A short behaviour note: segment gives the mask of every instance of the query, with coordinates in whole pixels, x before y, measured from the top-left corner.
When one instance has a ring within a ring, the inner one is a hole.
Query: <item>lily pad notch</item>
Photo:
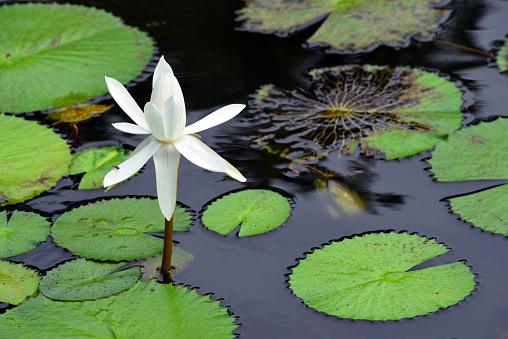
[[[289,268],[293,271],[288,274],[288,286],[296,296],[300,298],[307,307],[341,318],[360,319],[375,321],[397,320],[425,315],[454,305],[467,298],[476,288],[475,274],[470,272],[470,267],[463,260],[453,263],[419,269],[414,269],[419,264],[448,252],[449,248],[431,238],[420,237],[415,233],[409,234],[404,232],[396,233],[392,231],[376,231],[332,241],[305,253],[307,257],[298,259],[298,264]]]

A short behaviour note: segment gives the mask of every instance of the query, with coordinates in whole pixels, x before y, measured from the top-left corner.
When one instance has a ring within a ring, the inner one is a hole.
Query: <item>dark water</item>
[[[249,180],[244,184],[201,169],[183,159],[180,166],[178,200],[198,211],[210,200],[228,191],[246,187],[274,187],[294,196],[296,201],[290,220],[283,226],[267,234],[240,239],[233,236],[223,237],[204,228],[196,221],[189,232],[175,234],[175,240],[196,259],[175,279],[177,283],[199,287],[199,293],[212,293],[226,305],[242,325],[234,332],[248,338],[508,338],[508,271],[505,266],[508,255],[508,238],[472,227],[450,212],[443,198],[482,189],[508,181],[476,181],[461,183],[439,183],[434,181],[424,159],[431,155],[427,152],[401,160],[387,161],[356,155],[338,159],[333,156],[319,164],[336,171],[354,167],[361,169],[363,175],[356,176],[354,185],[369,199],[369,211],[354,216],[337,218],[330,216],[309,181],[288,174],[277,160],[241,141],[242,132],[248,127],[238,119],[202,133],[203,140],[233,163]],[[268,35],[235,31],[234,11],[242,7],[242,1],[133,1],[118,0],[84,3],[108,10],[121,17],[129,24],[147,31],[157,42],[160,51],[175,70],[186,97],[189,123],[228,103],[244,103],[262,85],[271,83],[283,88],[308,87],[308,79],[302,74],[313,67],[349,64],[370,64],[435,68],[466,86],[465,122],[501,115],[507,116],[508,75],[501,75],[486,56],[434,43],[413,42],[408,48],[398,49],[381,47],[370,53],[343,55],[326,53],[320,49],[305,49],[301,45],[312,32],[308,30],[286,39]],[[477,290],[457,305],[430,315],[399,321],[375,322],[340,319],[309,309],[287,289],[286,275],[303,253],[331,240],[364,232],[390,229],[417,233],[447,244],[451,251],[426,263],[432,265],[465,260],[477,277]],[[440,34],[439,39],[487,51],[508,33],[508,1],[458,0],[450,5],[456,9]],[[55,217],[76,203],[100,197],[136,195],[156,196],[154,165],[151,160],[139,175],[106,194],[102,190],[78,191],[73,178],[63,179],[46,194],[27,202],[24,206]],[[133,148],[144,138],[115,130],[110,123],[129,120],[126,115],[117,107],[101,117],[80,123],[79,151],[94,147],[116,145],[120,142]],[[15,259],[43,270],[71,257],[69,253],[48,242]],[[151,91],[151,79],[131,89],[139,104],[147,101]],[[500,161],[506,161],[506,156],[500,155]]]

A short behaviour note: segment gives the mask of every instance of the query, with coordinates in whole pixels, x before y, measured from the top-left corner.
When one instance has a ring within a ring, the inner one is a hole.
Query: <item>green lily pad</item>
[[[5,258],[14,256],[25,253],[35,248],[40,242],[44,242],[50,234],[50,223],[43,217],[34,213],[21,211],[14,211],[9,221],[7,221],[7,215],[5,210],[0,213],[0,258]]]
[[[108,173],[116,166],[128,159],[132,151],[124,149],[121,145],[117,146],[89,149],[78,154],[72,159],[73,160],[69,169],[71,175],[82,173],[85,173],[79,185],[79,189],[94,189],[103,188],[103,180],[107,173]]]
[[[40,284],[40,292],[46,297],[54,300],[69,301],[74,301],[95,300],[101,298],[105,298],[122,292],[133,286],[138,280],[141,273],[139,267],[133,267],[113,274],[109,274],[124,265],[121,263],[104,263],[96,262],[82,258],[78,258],[49,271]]]
[[[317,249],[299,262],[298,266],[294,267],[289,281],[291,290],[310,307],[322,312],[342,318],[376,320],[396,320],[424,315],[455,304],[469,295],[475,286],[474,275],[464,263],[460,262],[408,271],[417,265],[447,252],[446,246],[437,244],[434,240],[404,233],[374,233],[343,240],[326,245],[321,249]]]
[[[293,153],[300,155],[303,148],[307,156],[322,158],[336,151],[340,154],[352,153],[358,144],[366,154],[383,153],[388,160],[409,156],[430,148],[449,134],[460,128],[462,119],[461,107],[463,103],[460,90],[450,81],[433,73],[416,69],[398,68],[393,69],[375,66],[350,66],[325,69],[316,69],[310,72],[312,82],[310,93],[299,90],[288,91],[271,85],[262,87],[250,103],[254,114],[251,121],[261,125],[252,136],[255,142],[269,151],[291,159]]]
[[[508,167],[503,155],[508,154],[508,119],[498,118],[497,120],[487,123],[483,122],[476,126],[461,130],[452,135],[448,139],[437,144],[429,162],[432,166],[431,170],[438,181],[457,181],[491,179],[508,179]],[[465,220],[473,223],[474,226],[496,233],[500,233],[508,236],[508,208],[505,202],[508,194],[506,185],[460,197],[450,199],[451,208]]]
[[[101,114],[112,108],[115,105],[98,105],[94,104],[90,105],[80,104],[75,104],[70,106],[59,109],[47,115],[44,119],[56,121],[51,125],[56,125],[62,123],[75,123],[86,120],[90,119],[94,115]]]
[[[240,230],[238,235],[239,237],[255,235],[266,233],[282,225],[290,216],[291,207],[287,199],[280,194],[272,191],[259,189],[249,189],[247,190],[231,193],[211,203],[203,213],[202,220],[204,226],[211,230],[226,236],[235,228],[241,224]]]
[[[36,196],[52,187],[62,176],[67,174],[71,156],[69,149],[65,141],[49,129],[42,126],[33,121],[27,121],[21,118],[0,114],[0,205],[12,204],[23,202]]]
[[[244,8],[239,11],[239,19],[244,20],[243,25],[244,29],[256,31],[274,31],[285,34],[294,32],[303,26],[325,15],[329,14],[316,32],[309,38],[309,42],[321,42],[326,43],[340,50],[356,50],[363,49],[383,43],[392,46],[400,46],[406,43],[409,37],[413,36],[430,40],[439,23],[450,11],[434,7],[442,2],[442,0],[336,0],[331,1],[313,0],[302,1],[294,0],[250,0]]]
[[[163,251],[163,239],[145,233],[152,232],[163,232],[165,225],[164,218],[160,211],[157,200],[145,198],[138,199],[134,198],[125,198],[99,201],[82,206],[65,213],[56,220],[51,230],[53,238],[58,245],[68,249],[75,254],[90,259],[118,261],[146,258]],[[190,213],[185,211],[183,207],[177,206],[174,215],[174,231],[186,231],[190,226],[191,218]]]
[[[143,274],[141,281],[158,280],[160,273],[160,267],[162,263],[162,254],[160,253],[152,257],[146,258],[138,263],[144,268],[141,269]],[[173,268],[171,274],[173,277],[181,273],[194,258],[192,254],[185,251],[180,248],[180,247],[173,245],[173,249],[172,256],[171,265]]]
[[[77,338],[185,338],[235,338],[232,332],[239,326],[234,324],[234,318],[228,315],[227,309],[219,306],[219,301],[211,301],[209,296],[200,296],[193,290],[169,284],[159,284],[152,281],[146,283],[140,282],[127,291],[115,296],[94,301],[74,302],[63,302],[53,301],[40,295],[18,307],[11,309],[0,315],[0,333],[7,338]]]
[[[504,46],[499,50],[497,59],[497,63],[499,68],[501,72],[507,72],[508,70],[508,43],[505,42]]]
[[[28,298],[36,294],[38,289],[39,283],[41,279],[38,275],[36,271],[22,266],[21,264],[16,264],[5,261],[0,261],[0,302],[10,303],[8,304],[18,305],[22,303]],[[3,331],[0,331],[3,335]]]
[[[2,75],[0,79],[0,112],[26,112],[61,107],[62,102],[69,104],[81,102],[108,93],[104,76],[112,77],[123,83],[127,83],[140,74],[151,58],[154,48],[150,39],[146,34],[122,23],[120,19],[107,12],[92,7],[64,4],[27,3],[0,6],[0,20],[2,27],[0,34],[0,71]]]

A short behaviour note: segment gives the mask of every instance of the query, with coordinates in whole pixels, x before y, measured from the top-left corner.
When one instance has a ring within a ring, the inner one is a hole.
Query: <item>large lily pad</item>
[[[6,211],[2,211],[0,214],[0,258],[5,258],[14,256],[25,253],[35,248],[40,242],[44,242],[50,233],[50,223],[43,217],[34,213],[21,211],[14,211],[8,222]]]
[[[116,166],[126,160],[132,152],[125,149],[121,146],[116,146],[90,149],[77,154],[73,159],[69,170],[71,175],[82,173],[85,173],[79,185],[79,189],[92,189],[103,188],[103,182],[105,175],[111,171],[114,165]]]
[[[508,70],[508,42],[505,42],[504,46],[499,50],[497,59],[497,63],[499,68],[501,72],[507,72]]]
[[[398,234],[393,232],[368,234],[329,244],[309,254],[294,268],[289,281],[291,290],[311,308],[342,318],[376,320],[395,320],[423,315],[454,305],[471,293],[475,285],[474,276],[463,262],[459,262],[415,270],[409,270],[417,265],[447,252],[447,248],[443,245],[414,234],[410,235],[405,233]]]
[[[73,253],[91,259],[116,261],[137,259],[152,256],[163,251],[163,239],[145,233],[152,232],[163,232],[165,225],[157,200],[145,198],[139,199],[127,198],[94,202],[69,211],[58,218],[51,229],[53,238],[58,245],[68,249]],[[174,231],[186,231],[190,225],[191,219],[190,215],[183,207],[177,206],[174,215]]]
[[[27,121],[21,118],[0,114],[0,205],[11,204],[25,201],[34,197],[54,186],[59,179],[68,172],[68,168],[71,158],[70,151],[64,140],[50,130],[32,121]]]
[[[291,158],[293,151],[301,157],[301,149],[306,150],[306,156],[323,157],[333,152],[343,153],[352,153],[358,144],[366,154],[383,153],[387,159],[399,158],[415,154],[430,148],[460,127],[462,118],[461,108],[462,104],[461,91],[451,82],[436,74],[416,69],[397,68],[393,69],[375,66],[350,66],[326,69],[317,69],[310,72],[312,83],[309,93],[299,90],[291,91],[277,88],[272,85],[262,87],[251,102],[254,115],[252,121],[261,125],[253,136],[256,142],[271,152]]]
[[[138,280],[141,273],[139,267],[134,267],[111,274],[110,273],[124,265],[121,263],[104,263],[96,262],[82,258],[78,258],[49,271],[42,280],[39,287],[42,294],[51,299],[65,301],[74,301],[95,300],[101,298],[105,298],[124,291],[133,286]]]
[[[234,229],[241,224],[240,230],[238,236],[240,237],[260,234],[268,232],[280,226],[287,220],[290,215],[291,206],[286,198],[280,194],[272,191],[259,189],[251,189],[229,194],[211,203],[203,213],[202,220],[203,224],[208,228],[220,234],[227,235]]]
[[[453,181],[495,179],[508,179],[508,168],[505,156],[508,152],[508,119],[498,118],[497,120],[487,123],[483,122],[476,126],[461,130],[452,135],[448,139],[437,144],[429,162],[437,180],[442,181]],[[464,220],[472,222],[474,226],[496,233],[500,233],[508,236],[508,208],[506,204],[508,193],[506,185],[500,187],[460,197],[450,199],[452,209],[461,216]]]
[[[23,267],[21,264],[16,264],[5,261],[0,261],[0,302],[3,302],[16,305],[23,303],[26,299],[34,295],[38,289],[40,278],[35,270]],[[3,331],[0,332],[4,335]]]
[[[74,338],[78,337],[89,338],[189,338],[235,338],[232,332],[238,325],[233,324],[234,318],[228,315],[227,309],[219,306],[219,301],[211,301],[209,296],[200,296],[193,290],[169,284],[159,284],[153,281],[145,283],[140,282],[129,290],[116,296],[95,301],[75,302],[64,302],[53,301],[40,295],[18,307],[0,315],[0,333],[7,338]]]
[[[421,38],[429,38],[433,35],[432,31],[438,28],[438,22],[447,16],[448,10],[435,8],[442,0],[337,0],[330,1],[316,0],[299,1],[295,0],[251,0],[239,13],[239,19],[244,20],[243,28],[248,30],[290,33],[300,28],[304,25],[328,14],[324,22],[308,41],[313,42],[323,42],[341,50],[356,50],[363,49],[383,43],[393,46],[399,46],[407,42],[409,36],[415,36]]]
[[[0,71],[2,75],[0,79],[0,112],[24,112],[47,109],[58,106],[63,101],[74,98],[71,103],[83,102],[96,96],[108,93],[104,79],[105,75],[112,77],[123,83],[127,83],[140,74],[152,56],[154,46],[146,34],[123,24],[120,19],[102,10],[84,6],[61,4],[28,3],[0,6],[0,21],[2,25],[0,32]]]

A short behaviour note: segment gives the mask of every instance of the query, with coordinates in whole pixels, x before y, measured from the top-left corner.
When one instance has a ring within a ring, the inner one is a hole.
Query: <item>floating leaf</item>
[[[290,150],[311,149],[306,155],[320,158],[337,151],[341,154],[352,153],[358,144],[367,154],[384,153],[388,160],[412,155],[432,147],[438,142],[460,127],[462,118],[461,108],[462,102],[460,90],[451,82],[435,74],[415,69],[396,68],[392,69],[374,66],[358,66],[314,70],[310,72],[312,83],[309,93],[298,90],[290,91],[276,88],[272,85],[262,87],[257,93],[251,105],[255,114],[251,121],[262,124],[252,138],[271,152],[290,157]]]
[[[133,286],[138,280],[141,273],[139,267],[132,267],[128,269],[111,274],[110,273],[124,265],[121,263],[102,263],[96,262],[82,258],[77,259],[63,264],[49,271],[40,284],[40,292],[46,297],[54,300],[69,301],[74,301],[95,300],[101,298],[105,298],[122,292]]]
[[[16,264],[5,261],[0,261],[0,302],[10,303],[8,304],[18,305],[22,303],[28,298],[32,296],[37,292],[40,279],[36,271],[24,267],[20,264]],[[4,335],[3,331],[0,332]]]
[[[64,302],[53,301],[40,295],[17,308],[11,309],[0,315],[0,333],[6,338],[74,338],[78,337],[89,338],[207,338],[235,338],[232,332],[238,325],[233,324],[234,318],[228,315],[227,309],[219,306],[219,301],[211,301],[209,296],[200,296],[193,290],[169,284],[159,284],[153,281],[145,283],[140,282],[129,290],[118,295],[94,301],[74,302]]]
[[[316,250],[300,261],[290,276],[290,286],[294,293],[310,307],[322,312],[342,318],[376,320],[395,320],[428,314],[457,303],[471,293],[475,286],[474,275],[464,263],[460,262],[415,270],[408,270],[425,261],[446,253],[448,250],[443,244],[415,235],[392,233],[368,234],[332,243]]]
[[[68,168],[71,158],[69,149],[64,140],[50,130],[33,121],[29,121],[13,116],[2,115],[0,117],[0,205],[11,204],[25,201],[34,197],[54,186],[59,179],[68,172]],[[5,5],[0,7],[0,12],[2,7],[9,7]]]
[[[160,274],[160,267],[162,263],[162,254],[160,253],[152,257],[147,258],[141,261],[140,261],[139,265],[143,266],[142,271],[143,272],[142,281],[157,280]],[[172,256],[171,265],[173,268],[171,274],[173,277],[181,273],[194,258],[193,255],[181,249],[180,247],[173,245],[173,249]]]
[[[163,239],[145,233],[152,232],[163,232],[165,225],[157,200],[145,198],[139,199],[127,198],[99,201],[76,208],[64,214],[58,218],[51,229],[53,238],[58,245],[66,248],[75,254],[90,259],[118,261],[125,260],[130,260],[152,256],[162,251],[163,247]],[[174,216],[174,231],[186,231],[190,225],[191,218],[184,208],[177,205]]]
[[[59,109],[47,115],[45,119],[50,120],[56,120],[52,125],[63,123],[75,123],[89,119],[95,114],[101,114],[110,109],[115,105],[94,105],[76,104],[70,106]]]
[[[507,72],[508,70],[508,44],[506,41],[503,47],[502,47],[498,53],[497,62],[499,68],[501,72]]]
[[[21,211],[14,211],[8,222],[6,211],[2,211],[0,214],[0,258],[5,258],[14,256],[25,253],[35,248],[40,242],[44,242],[50,233],[50,223],[43,217],[34,213]]]
[[[103,188],[103,180],[107,173],[111,171],[113,167],[125,161],[133,151],[126,150],[121,146],[116,146],[90,149],[77,154],[73,159],[69,170],[71,175],[77,174],[85,172],[85,173],[79,185],[79,189],[92,189]]]
[[[102,10],[86,6],[36,3],[0,5],[0,20],[2,27],[0,34],[0,71],[2,75],[0,79],[0,112],[26,112],[64,106],[83,101],[108,93],[104,76],[112,77],[125,84],[140,74],[150,59],[154,49],[151,41],[144,33],[123,24],[120,19]]]
[[[432,37],[432,31],[439,27],[437,23],[444,18],[450,11],[434,7],[442,0],[379,0],[375,1],[361,0],[337,0],[331,1],[309,0],[305,1],[291,0],[251,0],[239,13],[239,19],[244,20],[243,28],[248,30],[287,33],[291,33],[302,28],[306,24],[328,14],[324,22],[308,41],[313,42],[324,42],[340,50],[356,50],[363,49],[383,43],[392,46],[400,46],[406,42],[409,36],[414,36],[428,39]]]
[[[259,189],[251,189],[229,194],[211,203],[203,213],[202,220],[203,224],[208,228],[218,233],[225,235],[229,234],[232,230],[241,224],[241,227],[238,235],[239,237],[255,235],[269,232],[280,226],[287,220],[290,215],[291,207],[287,199],[278,193],[272,191]]]
[[[485,123],[458,131],[446,140],[437,144],[429,162],[432,166],[432,170],[439,181],[454,181],[492,179],[508,179],[508,168],[504,157],[508,152],[508,119],[499,118],[493,122]],[[461,216],[464,220],[472,222],[475,226],[496,233],[500,233],[508,236],[508,208],[505,202],[508,195],[506,186],[507,185],[465,196],[450,199],[452,209]]]
[[[495,121],[488,123],[480,123],[479,125],[458,131],[446,140],[436,145],[436,149],[432,153],[432,159],[428,160],[432,167],[431,171],[435,174],[436,179],[440,181],[454,181],[471,180],[494,179],[508,179],[508,167],[503,157],[508,153],[508,139],[507,135],[508,127],[508,119],[499,118]]]

